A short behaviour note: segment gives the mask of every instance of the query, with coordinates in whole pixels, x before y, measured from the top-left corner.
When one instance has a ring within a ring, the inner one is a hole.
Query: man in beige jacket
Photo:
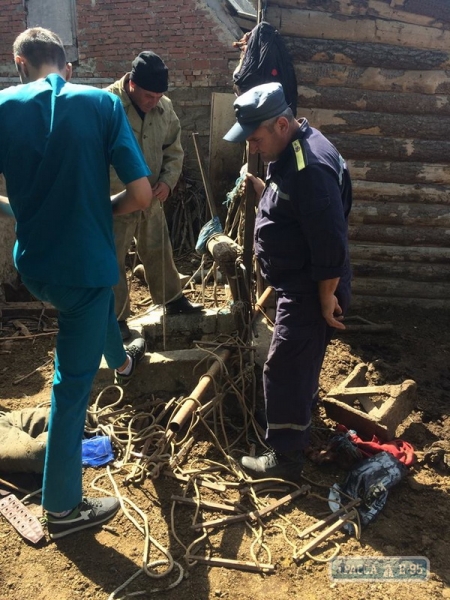
[[[166,314],[175,314],[197,312],[203,308],[200,304],[192,304],[182,293],[180,277],[173,260],[173,254],[162,204],[171,194],[181,174],[184,154],[180,141],[181,133],[180,123],[169,98],[164,95],[168,88],[168,69],[162,59],[151,51],[140,52],[132,64],[132,70],[106,89],[120,98],[134,133],[153,174],[148,178],[152,186],[154,199],[150,209],[114,218],[114,229],[120,274],[119,284],[114,288],[116,313],[124,340],[129,338],[130,334],[126,321],[130,314],[130,306],[125,268],[125,259],[134,236],[137,241],[137,251],[144,268],[145,277],[154,303],[165,305]],[[116,192],[121,190],[121,182],[112,172],[111,179],[111,191]]]

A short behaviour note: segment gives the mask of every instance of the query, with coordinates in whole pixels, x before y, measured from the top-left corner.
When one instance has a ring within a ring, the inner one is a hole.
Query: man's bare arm
[[[144,177],[128,183],[123,191],[111,197],[114,215],[121,215],[126,214],[140,210],[144,210],[150,206],[153,195],[152,189],[147,177]]]
[[[342,310],[335,294],[340,278],[330,279],[318,281],[319,295],[322,310],[322,314],[329,326],[339,329],[345,329],[345,325],[341,322],[342,318]]]
[[[14,215],[9,202],[8,198],[0,195],[0,215],[2,215],[10,217],[14,217]]]

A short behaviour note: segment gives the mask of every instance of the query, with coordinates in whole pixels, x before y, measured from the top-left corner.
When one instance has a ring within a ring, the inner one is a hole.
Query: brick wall
[[[169,67],[170,83],[169,94],[182,123],[183,131],[183,142],[186,152],[185,166],[188,171],[197,169],[195,154],[190,139],[190,132],[197,131],[200,135],[200,142],[207,153],[208,143],[211,92],[232,92],[232,72],[238,62],[238,52],[232,48],[232,42],[239,37],[239,30],[225,12],[221,0],[179,0],[173,3],[166,0],[76,0],[77,32],[79,59],[74,66],[74,81],[104,87],[130,70],[132,60],[141,50],[150,49],[161,55]],[[26,28],[26,3],[22,0],[0,0],[0,89],[19,82],[13,65],[11,48],[15,37]]]
[[[18,0],[0,0],[0,88],[5,87],[12,84],[3,83],[1,79],[11,76],[16,76],[12,55],[12,45],[17,35],[25,28],[26,18],[26,14],[23,1]]]

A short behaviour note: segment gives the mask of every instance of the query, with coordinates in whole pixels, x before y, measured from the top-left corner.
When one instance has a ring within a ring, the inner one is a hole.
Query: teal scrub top
[[[113,166],[124,184],[151,174],[131,129],[119,98],[105,91],[88,86],[68,83],[59,74],[51,74],[44,79],[0,91],[0,173],[4,173],[9,201],[16,220],[16,242],[13,254],[17,270],[24,276],[47,283],[79,287],[102,287],[114,285],[118,282],[118,270],[114,243],[110,194],[109,165]]]

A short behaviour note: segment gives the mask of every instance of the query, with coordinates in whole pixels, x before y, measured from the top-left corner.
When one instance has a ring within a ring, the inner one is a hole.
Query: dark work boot
[[[194,304],[189,301],[186,296],[182,295],[177,299],[170,302],[165,305],[166,314],[169,315],[196,313],[200,312],[203,308],[203,305],[199,304]]]
[[[299,478],[303,470],[304,456],[302,451],[296,451],[282,454],[272,449],[269,449],[258,457],[245,456],[241,458],[240,464],[254,479],[271,478],[278,478],[293,481]]]

